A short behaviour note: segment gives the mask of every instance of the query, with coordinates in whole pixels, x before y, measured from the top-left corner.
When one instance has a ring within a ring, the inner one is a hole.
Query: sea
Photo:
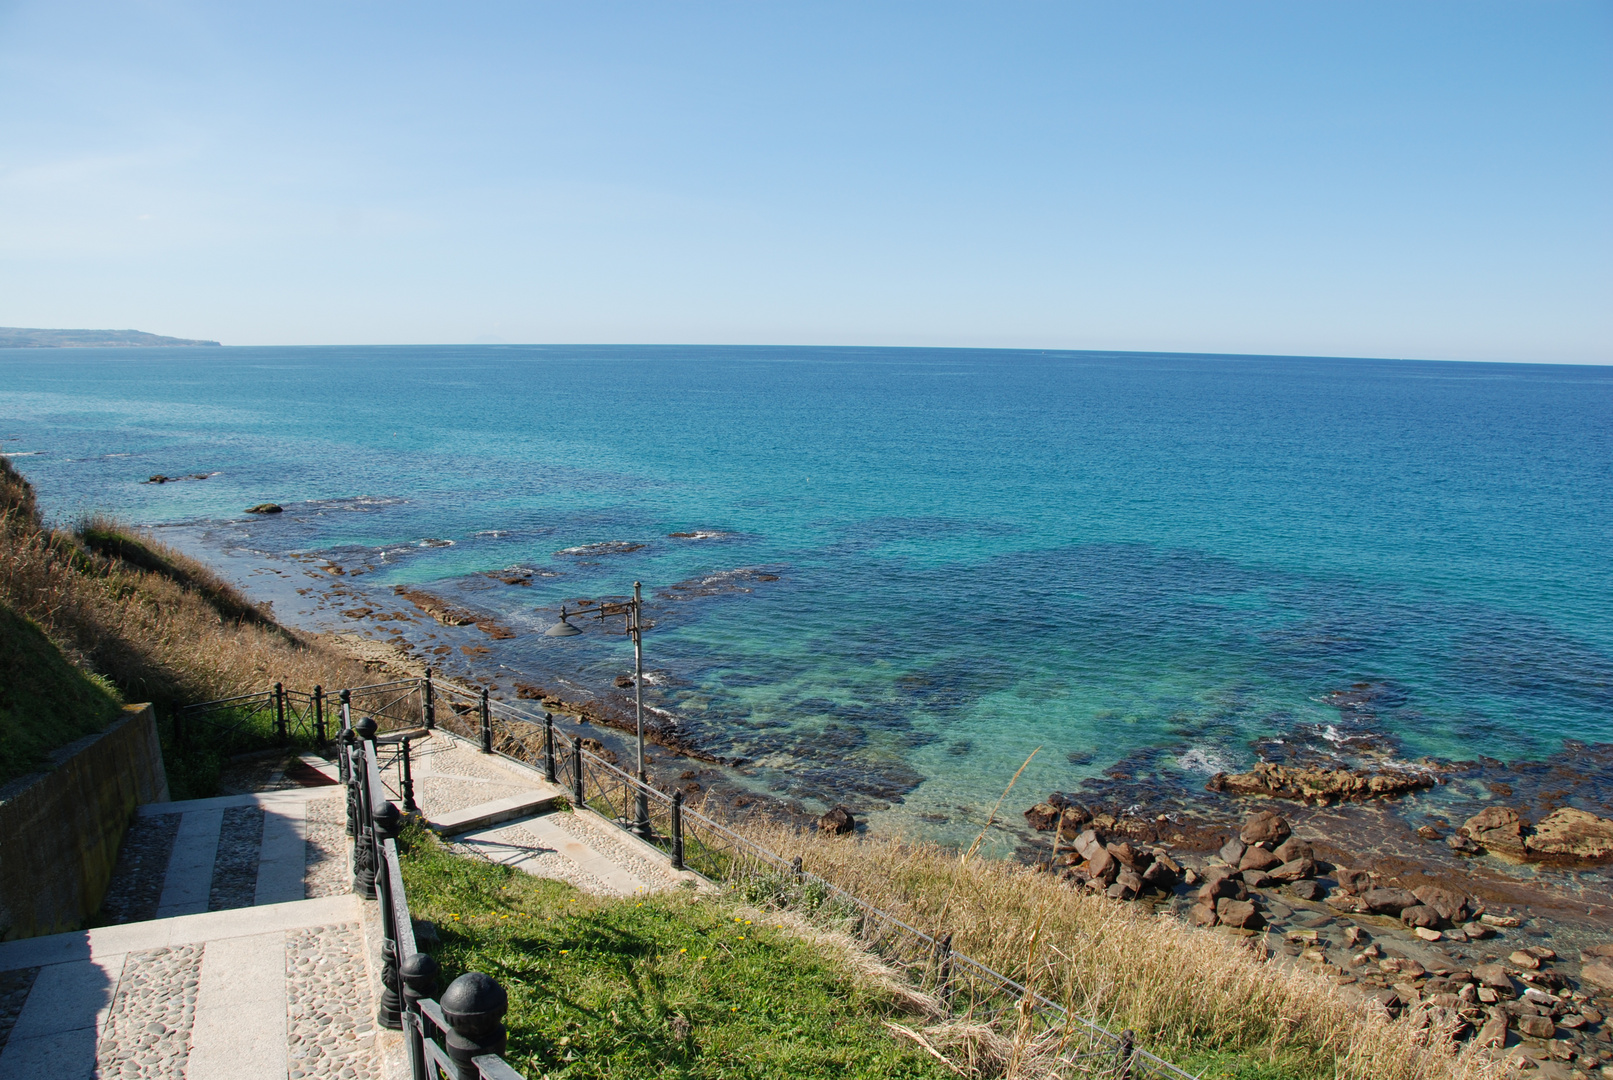
[[[645,590],[648,703],[656,716],[735,768],[742,783],[814,810],[844,802],[880,828],[966,841],[1028,758],[1005,813],[1143,762],[1185,793],[1287,747],[1348,760],[1365,746],[1379,768],[1431,759],[1557,760],[1613,738],[1613,368],[1408,360],[955,349],[641,346],[417,346],[13,350],[0,353],[0,443],[58,523],[108,512],[206,558],[294,626],[386,636],[399,627],[344,615],[365,595],[391,611],[395,585],[419,588],[494,620],[513,637],[419,620],[402,631],[448,675],[602,695],[633,665],[627,638],[593,623],[574,639],[545,636],[562,605]],[[283,514],[243,513],[271,501]]]

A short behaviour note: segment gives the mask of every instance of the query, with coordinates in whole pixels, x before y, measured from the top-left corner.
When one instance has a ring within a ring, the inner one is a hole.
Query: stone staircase
[[[0,1078],[218,1080],[268,1080],[404,1078],[408,1073],[401,1036],[375,1024],[380,985],[380,930],[375,904],[353,894],[345,795],[330,764],[308,755],[266,775],[271,791],[141,806],[124,840],[101,914],[108,924],[85,931],[0,943]],[[629,895],[673,886],[693,876],[672,871],[664,854],[588,812],[555,812],[563,793],[533,771],[439,731],[413,744],[411,760],[416,797],[424,816],[460,850],[597,893]],[[394,801],[402,803],[401,759],[390,753],[382,777]]]

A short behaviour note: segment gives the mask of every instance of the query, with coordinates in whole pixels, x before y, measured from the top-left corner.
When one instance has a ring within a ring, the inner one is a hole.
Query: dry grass
[[[1462,1050],[1438,1032],[1419,1030],[1410,1016],[1394,1022],[1371,1014],[1344,990],[1317,976],[1271,960],[1261,938],[1235,938],[1190,927],[1175,918],[1068,888],[1048,876],[1008,861],[962,858],[950,849],[898,840],[830,838],[755,819],[739,826],[748,836],[789,858],[800,854],[807,869],[934,935],[952,931],[954,948],[1114,1031],[1134,1029],[1139,1045],[1176,1058],[1213,1050],[1284,1062],[1288,1070],[1345,1080],[1474,1080],[1501,1074],[1489,1055]],[[917,1032],[971,1075],[1038,1076],[1049,1049],[1009,1020],[1008,1029],[953,1022]]]
[[[201,564],[128,527],[102,517],[88,518],[71,531],[43,528],[29,484],[0,457],[0,600],[35,621],[74,662],[114,682],[128,700],[183,704],[263,690],[277,680],[298,688],[354,686],[371,681],[363,666],[322,645],[302,639],[283,628]]]

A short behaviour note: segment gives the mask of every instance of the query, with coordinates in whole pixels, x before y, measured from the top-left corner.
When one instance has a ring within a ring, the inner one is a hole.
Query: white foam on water
[[[437,548],[450,546],[454,546],[455,541],[433,538],[427,538],[419,541],[417,546],[425,548]]]
[[[1234,763],[1214,748],[1194,746],[1177,756],[1177,765],[1185,771],[1208,774],[1234,771]]]

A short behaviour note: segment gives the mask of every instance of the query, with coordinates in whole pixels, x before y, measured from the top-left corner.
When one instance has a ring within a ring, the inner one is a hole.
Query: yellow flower
[[[561,955],[565,955],[569,953],[569,950],[559,950],[559,954]]]

